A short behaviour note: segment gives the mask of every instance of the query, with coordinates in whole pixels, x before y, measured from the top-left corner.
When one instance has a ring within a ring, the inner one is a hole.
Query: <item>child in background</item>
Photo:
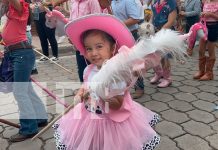
[[[66,26],[66,33],[83,56],[90,61],[91,65],[87,66],[84,72],[84,85],[77,93],[76,97],[81,97],[82,102],[78,104],[58,121],[53,127],[55,128],[55,136],[57,149],[64,150],[75,150],[73,149],[82,150],[137,150],[141,149],[146,150],[152,150],[159,144],[160,138],[152,127],[157,123],[159,119],[158,115],[154,113],[137,103],[133,101],[128,90],[122,92],[118,95],[106,100],[100,98],[93,92],[88,90],[89,84],[92,83],[92,78],[100,71],[103,64],[117,53],[119,48],[123,45],[130,47],[134,46],[134,40],[131,34],[122,22],[116,18],[110,15],[98,14],[81,17],[73,21]],[[124,89],[129,86],[125,81],[115,84],[111,84],[109,91]]]
[[[169,29],[174,29],[174,27],[173,26],[177,16],[177,4],[176,0],[154,0],[156,1],[152,1],[152,16],[152,22],[154,26],[156,31],[158,31],[162,29],[171,28]],[[154,84],[160,82],[157,86],[158,87],[162,88],[167,87],[172,83],[171,74],[171,69],[170,60],[171,56],[170,54],[166,54],[166,55],[162,60],[160,65],[154,68],[155,75],[150,81],[151,84]]]

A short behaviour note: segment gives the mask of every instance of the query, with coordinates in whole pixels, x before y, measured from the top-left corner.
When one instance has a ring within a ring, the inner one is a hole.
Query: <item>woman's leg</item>
[[[53,56],[56,57],[58,57],[58,46],[57,41],[55,35],[55,28],[52,29],[45,26],[45,30],[47,35],[47,37],[51,46]]]
[[[203,39],[201,39],[199,43],[199,64],[198,62],[199,71],[196,73],[195,74],[193,77],[193,79],[199,79],[204,75],[205,71],[206,59],[207,59],[205,55],[206,45],[206,41]]]
[[[39,19],[38,21],[34,21],[36,26],[36,30],[38,34],[40,41],[41,47],[44,55],[48,57],[49,56],[49,52],[48,47],[49,49],[48,45],[47,36],[45,28],[45,14],[46,14],[44,11],[43,13],[39,13]]]
[[[37,122],[38,124],[43,122],[47,122],[47,118],[48,119],[45,107],[41,100],[34,90],[32,85],[31,82],[30,82],[28,90],[28,93],[32,103],[36,116]]]
[[[38,127],[36,118],[36,114],[30,97],[29,96],[29,87],[30,81],[29,83],[31,71],[34,63],[35,57],[32,49],[25,49],[23,50],[19,50],[11,52],[10,56],[12,60],[13,64],[14,76],[13,74],[14,79],[13,88],[13,93],[16,100],[17,101],[20,114],[20,125],[19,134],[22,135],[29,135],[34,134],[38,132]],[[12,137],[12,141],[17,139],[16,138],[18,137]]]
[[[213,69],[215,62],[216,58],[215,53],[215,42],[208,41],[207,45],[208,49],[209,56],[207,60],[206,61],[206,71],[204,75],[199,79],[203,81],[208,80],[213,80]]]

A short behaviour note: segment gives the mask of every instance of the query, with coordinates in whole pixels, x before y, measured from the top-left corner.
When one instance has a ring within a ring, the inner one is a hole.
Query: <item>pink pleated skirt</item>
[[[125,121],[121,122],[116,122],[112,120],[103,114],[99,115],[92,113],[86,110],[84,104],[81,103],[74,107],[74,109],[69,112],[63,117],[53,125],[55,132],[54,136],[56,141],[56,145],[57,149],[64,150],[151,150],[155,148],[160,142],[160,138],[158,134],[154,131],[152,127],[159,121],[159,116],[155,113],[149,110],[137,103],[133,101],[133,107],[131,110],[131,115]]]

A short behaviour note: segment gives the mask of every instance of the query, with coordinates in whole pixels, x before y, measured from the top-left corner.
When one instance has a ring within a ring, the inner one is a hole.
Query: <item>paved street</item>
[[[153,71],[148,72],[145,78],[145,95],[137,101],[144,106],[158,113],[161,117],[161,121],[155,128],[157,132],[161,135],[161,143],[156,150],[218,150],[218,110],[215,110],[216,105],[218,105],[218,60],[216,63],[214,70],[215,80],[211,81],[197,81],[192,79],[192,76],[195,72],[197,68],[197,60],[198,52],[196,49],[192,58],[189,58],[186,64],[182,65],[180,63],[172,62],[172,74],[173,82],[171,86],[167,88],[158,88],[154,85],[150,85],[148,79],[153,76]],[[68,73],[56,65],[49,62],[37,62],[37,66],[39,73],[38,75],[33,75],[32,78],[40,82],[45,87],[58,96],[61,104],[53,99],[45,92],[40,89],[37,85],[33,84],[37,92],[40,96],[46,106],[49,118],[51,120],[63,111],[64,107],[62,104],[70,104],[73,98],[75,89],[79,88],[75,57],[72,53],[70,45],[68,50],[65,49],[61,55],[58,63],[71,71],[73,73]],[[55,150],[55,145],[53,137],[53,130],[51,129],[34,141],[28,140],[18,143],[10,143],[7,139],[12,135],[17,133],[19,129],[0,123],[0,150]],[[18,123],[18,109],[12,94],[4,94],[0,93],[0,119],[6,119],[15,123]],[[34,46],[38,49],[40,49],[35,40]],[[63,44],[62,49],[67,46]]]

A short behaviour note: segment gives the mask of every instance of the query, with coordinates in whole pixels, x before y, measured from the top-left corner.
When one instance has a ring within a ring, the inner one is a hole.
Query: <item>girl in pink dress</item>
[[[155,113],[149,110],[137,103],[133,101],[128,90],[122,91],[122,89],[126,89],[130,85],[124,82],[114,83],[111,84],[108,91],[110,96],[110,91],[121,91],[119,94],[109,99],[103,99],[98,95],[92,91],[89,90],[89,86],[92,81],[92,79],[99,71],[104,63],[115,55],[120,47],[120,46],[125,45],[131,48],[134,44],[134,40],[131,34],[121,21],[110,15],[96,14],[83,17],[75,20],[66,25],[65,29],[66,33],[71,41],[75,45],[82,55],[84,55],[92,64],[87,66],[84,72],[84,84],[75,97],[81,97],[82,102],[78,104],[58,121],[53,127],[55,129],[56,149],[77,150],[152,150],[160,143],[160,137],[152,128],[159,120],[159,116]]]

